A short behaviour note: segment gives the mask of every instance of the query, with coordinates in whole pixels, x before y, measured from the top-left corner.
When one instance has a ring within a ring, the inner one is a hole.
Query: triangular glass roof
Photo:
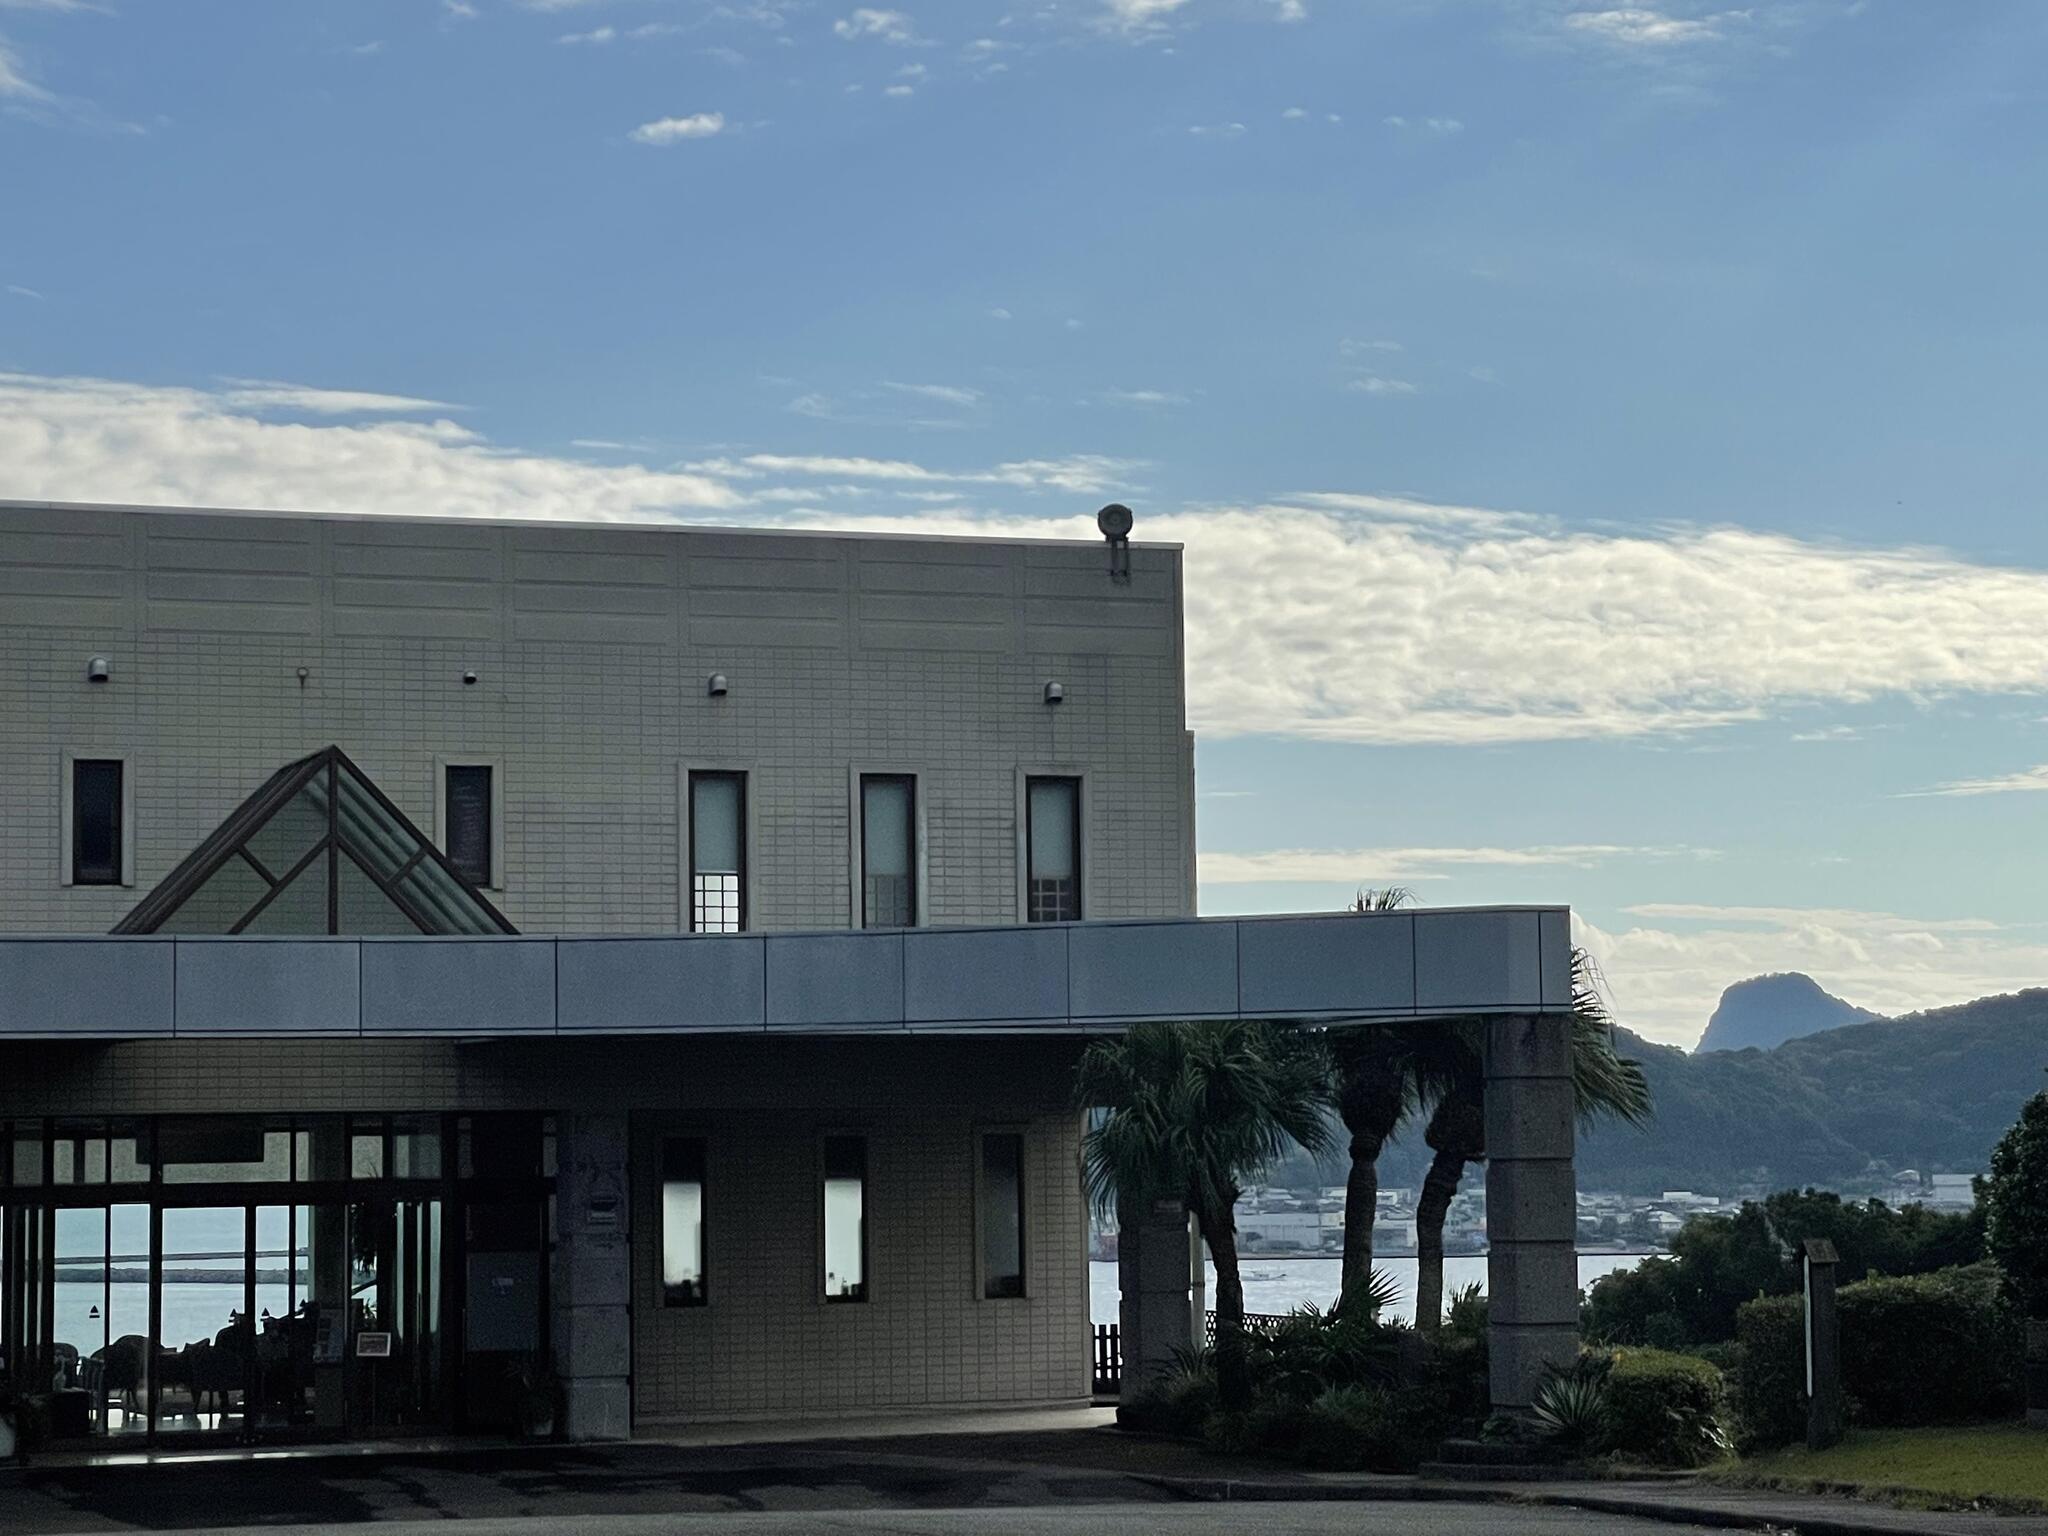
[[[501,914],[336,745],[276,771],[112,930],[116,934],[479,935],[517,932]]]

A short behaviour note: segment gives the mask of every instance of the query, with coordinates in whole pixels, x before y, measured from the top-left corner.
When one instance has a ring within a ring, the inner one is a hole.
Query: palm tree
[[[1077,1098],[1083,1106],[1107,1110],[1083,1141],[1087,1189],[1099,1209],[1141,1210],[1163,1200],[1177,1201],[1193,1216],[1216,1267],[1216,1356],[1219,1393],[1226,1407],[1241,1408],[1249,1402],[1242,1282],[1236,1245],[1235,1206],[1243,1185],[1296,1143],[1314,1156],[1328,1149],[1333,1139],[1327,1116],[1331,1070],[1320,1040],[1302,1031],[1257,1021],[1207,1021],[1175,1024],[1142,1024],[1090,1046],[1077,1069]]]
[[[1432,1337],[1438,1332],[1443,1312],[1443,1226],[1467,1164],[1485,1157],[1483,1049],[1484,1024],[1468,1020],[1441,1031],[1439,1052],[1423,1069],[1425,1095],[1435,1103],[1424,1137],[1434,1155],[1417,1202],[1417,1328]],[[1572,994],[1571,1063],[1576,1111],[1583,1124],[1608,1116],[1633,1125],[1646,1122],[1652,1111],[1651,1095],[1639,1063],[1618,1056],[1614,1048],[1614,1025],[1601,994],[1598,967],[1585,949],[1574,946],[1571,957]]]
[[[1404,1026],[1369,1024],[1330,1030],[1327,1038],[1335,1069],[1337,1110],[1350,1139],[1340,1289],[1335,1311],[1353,1312],[1369,1306],[1372,1271],[1372,1241],[1378,1194],[1377,1159],[1415,1101],[1413,1037]],[[1360,914],[1384,914],[1410,903],[1412,894],[1401,887],[1360,890],[1350,910]]]

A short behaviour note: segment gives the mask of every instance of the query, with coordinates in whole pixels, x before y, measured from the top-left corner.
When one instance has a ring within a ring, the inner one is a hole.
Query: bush
[[[2009,1416],[2018,1408],[2021,1347],[2018,1320],[2002,1294],[2001,1277],[1994,1266],[1981,1264],[1926,1275],[1871,1278],[1838,1290],[1843,1381],[1852,1422],[1875,1427],[1968,1421]],[[1766,1298],[1744,1305],[1738,1317],[1739,1363],[1736,1398],[1744,1445],[1764,1448],[1794,1442],[1805,1434],[1803,1302],[1798,1296]]]
[[[1126,1428],[1190,1437],[1202,1434],[1219,1409],[1219,1397],[1212,1359],[1205,1352],[1187,1354],[1170,1373],[1120,1406],[1117,1421]]]
[[[1311,1466],[1331,1470],[1411,1471],[1435,1449],[1441,1422],[1413,1394],[1405,1396],[1383,1387],[1363,1385],[1328,1389],[1308,1404],[1291,1427],[1296,1458]]]
[[[1606,1432],[1602,1448],[1624,1456],[1666,1466],[1697,1467],[1727,1454],[1729,1440],[1722,1423],[1726,1395],[1722,1375],[1715,1366],[1699,1358],[1649,1349],[1618,1350],[1605,1378]]]
[[[2048,1321],[2048,1094],[2039,1094],[2025,1105],[2018,1120],[1992,1152],[1989,1176],[1980,1183],[1980,1199],[1988,1214],[1990,1251],[2018,1292],[2029,1318]]]
[[[1738,1359],[1735,1402],[1739,1441],[1745,1450],[1779,1446],[1804,1438],[1807,1418],[1804,1394],[1804,1319],[1802,1298],[1795,1296],[1774,1296],[1751,1301],[1738,1310],[1736,1327]]]
[[[1920,1276],[1876,1277],[1840,1289],[1839,1302],[1844,1383],[1854,1421],[1871,1426],[1901,1426],[1991,1419],[2013,1415],[2020,1405],[2021,1336],[2017,1318],[2002,1296],[2002,1277],[1995,1266],[1985,1264]]]

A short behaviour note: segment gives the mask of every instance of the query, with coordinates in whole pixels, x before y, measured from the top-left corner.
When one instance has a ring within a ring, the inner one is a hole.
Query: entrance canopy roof
[[[734,935],[271,938],[166,936],[0,938],[0,1038],[128,1039],[235,1035],[536,1037],[653,1033],[1061,1033],[1111,1031],[1152,1019],[1259,1017],[1321,1022],[1569,1012],[1569,910],[1562,907],[1491,907],[1262,917],[1103,922],[976,928]]]

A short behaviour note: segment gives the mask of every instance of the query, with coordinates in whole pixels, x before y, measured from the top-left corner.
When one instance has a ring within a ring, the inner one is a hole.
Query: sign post
[[[1844,1426],[1836,1287],[1837,1251],[1826,1239],[1805,1239],[1802,1256],[1806,1396],[1808,1400],[1807,1448],[1820,1451],[1841,1441]]]

